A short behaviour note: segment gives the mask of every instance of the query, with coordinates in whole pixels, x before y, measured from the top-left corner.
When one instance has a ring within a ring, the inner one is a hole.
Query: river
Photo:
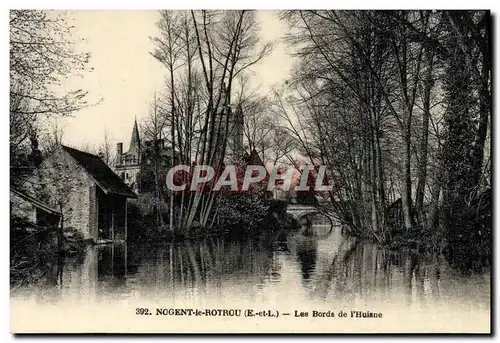
[[[465,274],[450,267],[442,256],[426,256],[407,251],[389,251],[375,245],[343,236],[336,227],[331,234],[318,237],[305,237],[297,233],[291,233],[280,239],[252,239],[233,241],[216,238],[193,242],[179,242],[151,247],[121,244],[89,247],[82,259],[66,259],[62,265],[55,266],[41,285],[13,289],[11,293],[11,306],[35,308],[49,304],[54,310],[61,306],[100,308],[110,304],[125,309],[141,304],[157,308],[241,308],[272,309],[295,316],[305,311],[310,318],[313,309],[326,309],[336,313],[342,309],[351,316],[350,311],[368,311],[384,313],[384,317],[390,319],[386,326],[361,327],[370,332],[385,327],[382,331],[413,332],[412,330],[430,332],[489,331],[490,301],[490,271],[477,274]],[[318,331],[334,332],[359,328],[354,324],[328,328],[322,325]],[[291,331],[302,332],[317,331],[313,324],[303,325],[291,326]],[[408,321],[399,327],[395,324],[398,319]],[[270,331],[280,326],[270,326]]]

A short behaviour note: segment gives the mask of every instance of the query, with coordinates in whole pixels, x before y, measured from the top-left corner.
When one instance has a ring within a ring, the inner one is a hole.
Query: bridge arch
[[[332,215],[314,206],[300,205],[289,205],[287,208],[287,213],[291,214],[303,227],[312,227],[314,218],[324,218],[326,222],[329,226],[328,235],[333,231],[334,223],[334,219]]]

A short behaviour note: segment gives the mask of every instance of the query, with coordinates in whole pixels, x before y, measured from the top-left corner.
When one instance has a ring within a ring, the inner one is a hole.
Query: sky
[[[71,78],[64,85],[67,89],[76,87],[89,91],[89,103],[97,104],[76,112],[71,118],[60,120],[58,124],[64,129],[63,143],[76,147],[82,147],[89,143],[96,146],[103,142],[105,129],[112,143],[123,142],[125,152],[128,147],[134,119],[140,120],[148,115],[149,105],[155,93],[162,90],[165,70],[150,54],[153,48],[150,38],[158,33],[155,24],[158,17],[157,11],[71,11],[70,16],[70,23],[75,26],[74,37],[76,51],[91,52],[90,68],[94,71],[85,73],[82,77]],[[271,55],[266,58],[253,68],[254,74],[252,81],[261,93],[267,93],[273,85],[278,84],[288,77],[292,63],[286,52],[285,44],[276,41],[275,46]],[[282,37],[286,29],[286,24],[281,23],[273,11],[258,11],[257,19],[261,27],[261,41],[275,41]]]

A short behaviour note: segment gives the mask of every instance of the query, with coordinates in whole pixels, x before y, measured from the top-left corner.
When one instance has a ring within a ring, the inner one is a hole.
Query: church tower
[[[139,157],[140,153],[140,141],[137,120],[135,119],[131,137],[128,154],[129,153],[134,153],[138,155]]]
[[[226,155],[228,159],[232,159],[236,157],[240,157],[244,155],[244,148],[243,141],[244,135],[243,131],[244,127],[244,117],[242,108],[241,104],[238,104],[235,111],[230,111],[229,126],[227,141]]]
[[[127,152],[123,154],[123,143],[117,143],[117,155],[115,161],[115,171],[134,191],[138,192],[140,184],[141,160],[141,145],[138,127],[137,120],[135,119],[132,131],[129,148]]]

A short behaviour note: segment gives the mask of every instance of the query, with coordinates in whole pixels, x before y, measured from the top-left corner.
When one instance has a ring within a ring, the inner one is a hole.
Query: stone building
[[[60,146],[39,165],[20,185],[22,192],[43,204],[58,211],[63,219],[64,227],[72,227],[81,232],[86,239],[91,239],[96,242],[100,240],[127,240],[127,198],[136,198],[137,196],[98,156],[84,152],[65,146]]]
[[[128,149],[125,153],[122,142],[117,143],[117,149],[113,169],[129,187],[136,193],[146,193],[154,190],[155,184],[154,168],[161,187],[165,186],[166,175],[169,169],[178,162],[178,156],[174,156],[172,148],[167,145],[164,137],[155,141],[141,139],[137,123],[135,119]],[[228,106],[227,110],[222,112],[221,125],[220,132],[225,132],[224,126],[226,122],[225,114],[230,115],[227,119],[228,126],[227,130],[228,134],[226,148],[226,162],[230,161],[235,157],[244,156],[243,129],[243,112],[241,106],[237,106],[234,112]],[[219,149],[224,145],[219,140]]]
[[[172,166],[173,154],[172,149],[166,146],[164,139],[159,139],[155,141],[147,140],[142,141],[140,137],[137,122],[135,120],[132,132],[129,148],[127,152],[123,152],[123,143],[117,143],[117,150],[114,165],[114,170],[121,178],[134,192],[141,193],[151,191],[155,188],[155,183],[153,170],[155,167],[160,180],[160,184],[165,185],[164,179],[168,170]]]
[[[137,122],[135,120],[128,152],[123,153],[123,143],[117,143],[117,148],[114,166],[115,171],[128,186],[133,190],[137,192],[139,191],[140,182],[141,160],[141,147]]]

